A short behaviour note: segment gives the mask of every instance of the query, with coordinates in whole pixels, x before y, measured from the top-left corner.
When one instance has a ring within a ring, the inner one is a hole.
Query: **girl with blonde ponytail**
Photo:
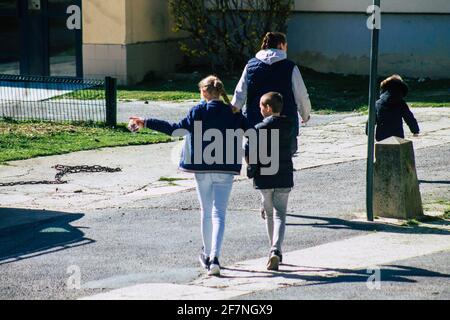
[[[231,103],[227,94],[225,90],[223,82],[217,77],[213,75],[211,75],[199,82],[199,89],[202,90],[202,88],[212,97],[217,97],[215,98],[221,97],[226,104],[230,106],[231,106]]]
[[[220,276],[219,260],[225,228],[225,217],[233,182],[234,175],[239,175],[241,170],[241,161],[238,157],[242,142],[233,137],[232,141],[227,141],[227,130],[245,129],[244,120],[241,113],[233,113],[230,102],[225,90],[223,83],[218,77],[211,75],[200,81],[198,85],[202,100],[199,104],[190,110],[188,115],[178,123],[171,123],[161,120],[149,118],[145,119],[137,117],[131,117],[129,127],[132,131],[145,127],[171,135],[176,131],[179,135],[179,129],[185,129],[185,147],[181,156],[180,169],[184,171],[194,173],[195,177],[198,196],[201,206],[201,227],[203,243],[203,250],[199,257],[200,262],[210,276]],[[216,148],[216,137],[212,142],[201,135],[210,129],[215,133],[220,130],[223,143],[221,153],[214,148],[213,162],[205,154],[207,150],[211,150],[210,146],[213,142]],[[234,151],[232,156],[226,153]],[[223,159],[217,159],[219,153]]]

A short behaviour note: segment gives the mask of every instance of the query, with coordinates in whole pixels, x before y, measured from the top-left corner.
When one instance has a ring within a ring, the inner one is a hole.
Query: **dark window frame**
[[[14,9],[0,9],[0,17],[17,17],[19,21],[20,47],[20,53],[19,57],[20,63],[20,74],[28,74],[30,69],[29,45],[31,40],[27,31],[29,27],[29,22],[27,4],[28,0],[17,0],[17,7]],[[59,18],[68,17],[67,13],[56,10],[50,10],[48,0],[42,0],[40,13],[42,20],[42,39],[44,44],[42,49],[44,58],[43,61],[44,76],[50,75],[50,52],[49,29],[49,19],[54,18]],[[83,78],[83,57],[82,28],[79,30],[74,30],[75,34],[75,45],[76,67],[76,75],[71,77]],[[82,0],[71,0],[72,3],[79,6],[81,10],[81,20],[82,18]]]

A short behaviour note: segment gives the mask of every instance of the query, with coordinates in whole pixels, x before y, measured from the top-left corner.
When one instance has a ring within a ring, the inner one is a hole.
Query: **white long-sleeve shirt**
[[[311,111],[311,104],[306,86],[300,72],[299,68],[295,66],[292,73],[292,88],[297,107],[301,117],[305,123],[309,120]],[[232,105],[240,109],[246,104],[248,88],[247,75],[247,65],[243,72],[239,82],[235,90],[233,99],[232,100]],[[287,55],[285,51],[276,49],[268,49],[266,50],[262,50],[256,54],[256,58],[269,65],[287,59]]]

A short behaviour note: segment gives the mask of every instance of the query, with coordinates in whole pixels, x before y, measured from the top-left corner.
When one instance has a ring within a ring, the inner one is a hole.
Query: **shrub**
[[[180,43],[181,50],[190,57],[199,57],[210,64],[213,70],[221,69],[231,71],[242,67],[247,61],[252,56],[258,51],[262,39],[266,32],[272,31],[287,32],[286,24],[294,3],[294,0],[170,0],[170,8],[173,16],[175,32],[186,31],[190,34],[190,39]]]

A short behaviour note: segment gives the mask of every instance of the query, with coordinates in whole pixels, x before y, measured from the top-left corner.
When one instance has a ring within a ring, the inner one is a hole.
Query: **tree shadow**
[[[410,278],[442,278],[443,281],[449,281],[450,277],[450,274],[446,274],[425,269],[408,266],[398,265],[387,265],[380,267],[379,274],[381,282],[415,283],[419,281]],[[351,270],[341,269],[337,269],[338,275],[332,278],[322,277],[318,276],[309,278],[308,281],[313,283],[309,283],[308,286],[313,286],[334,283],[358,283],[356,282],[367,283],[370,276],[374,275],[374,271],[366,269]]]
[[[280,265],[280,269],[278,272],[264,271],[255,271],[232,268],[224,268],[224,270],[249,273],[248,275],[238,276],[226,276],[231,279],[246,278],[251,279],[262,278],[279,278],[291,280],[306,281],[307,283],[301,285],[309,286],[313,286],[329,284],[344,283],[367,283],[370,277],[374,275],[374,271],[366,269],[357,269],[353,270],[349,269],[329,268],[312,269],[309,267],[305,267],[285,264],[284,266],[299,268],[295,270],[283,270],[283,265]],[[380,281],[385,282],[414,283],[418,281],[410,278],[442,278],[443,281],[448,281],[450,278],[450,274],[446,274],[425,269],[400,265],[386,265],[380,267],[379,271]]]
[[[70,224],[82,218],[85,214],[74,214],[50,211],[18,209],[0,208],[0,265],[6,264],[72,248],[90,244],[96,241],[86,238],[81,230],[84,227],[75,227]]]
[[[419,180],[419,184],[445,184],[450,185],[450,181],[442,180]]]
[[[308,220],[314,220],[321,221],[316,223],[286,223],[287,226],[310,226],[316,228],[320,228],[338,230],[376,231],[381,231],[389,233],[414,234],[435,234],[450,235],[450,231],[431,227],[418,225],[419,226],[396,226],[396,225],[379,222],[375,222],[353,221],[330,217],[314,216],[300,215],[288,214],[287,217],[298,218]],[[437,220],[428,224],[433,224],[437,226],[448,226],[449,222],[445,220]]]

